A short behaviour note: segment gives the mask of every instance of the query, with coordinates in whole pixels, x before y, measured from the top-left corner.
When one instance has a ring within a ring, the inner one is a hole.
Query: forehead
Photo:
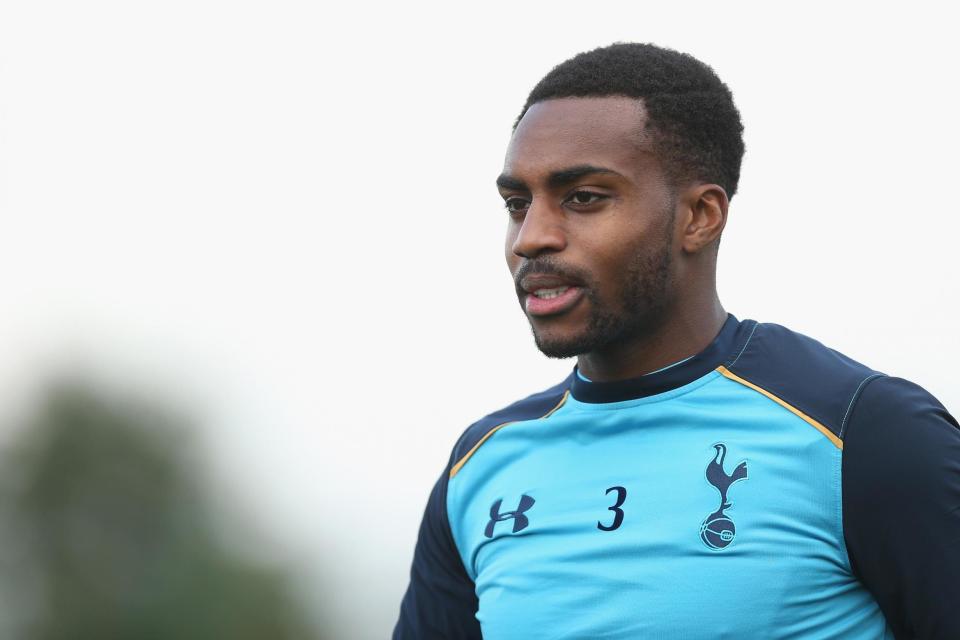
[[[620,96],[604,97],[563,98],[547,100],[532,105],[524,115],[517,127],[507,149],[504,166],[504,174],[532,179],[538,175],[566,167],[588,164],[612,169],[624,175],[634,174],[653,159],[649,139],[644,131],[646,113],[641,100]]]

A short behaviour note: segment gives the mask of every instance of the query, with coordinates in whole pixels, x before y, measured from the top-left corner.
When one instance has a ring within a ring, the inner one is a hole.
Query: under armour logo
[[[490,509],[490,520],[486,526],[484,533],[487,538],[492,538],[496,523],[510,519],[514,519],[512,532],[516,533],[526,528],[529,524],[529,520],[525,514],[534,504],[535,500],[531,497],[526,495],[522,495],[517,510],[500,513],[500,508],[502,503],[502,499],[495,500]]]

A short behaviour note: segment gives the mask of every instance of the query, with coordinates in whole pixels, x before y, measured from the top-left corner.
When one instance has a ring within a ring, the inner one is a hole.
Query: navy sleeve
[[[467,574],[452,537],[446,510],[446,493],[449,471],[449,466],[431,492],[421,525],[415,549],[409,585],[401,605],[400,616],[393,634],[393,640],[422,639],[481,639],[481,630],[476,615],[478,604],[473,582]]]
[[[563,382],[542,392],[531,395],[485,417],[468,427],[454,447],[447,468],[432,490],[421,525],[415,550],[409,586],[401,604],[400,617],[392,635],[394,640],[418,639],[481,640],[481,628],[476,616],[479,606],[474,583],[467,573],[453,539],[446,507],[447,491],[451,468],[458,462],[462,463],[470,453],[490,432],[506,422],[539,418],[554,408],[563,397],[573,377],[572,373]]]
[[[854,572],[875,597],[897,639],[960,639],[960,426],[944,407],[921,387],[901,379],[882,377],[867,382],[845,424],[842,476],[845,538]]]

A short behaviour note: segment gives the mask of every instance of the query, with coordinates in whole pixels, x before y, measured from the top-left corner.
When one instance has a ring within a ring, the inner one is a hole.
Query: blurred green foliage
[[[288,581],[280,571],[231,550],[215,533],[215,516],[191,465],[189,426],[163,413],[131,403],[108,399],[77,383],[60,385],[52,390],[30,424],[16,430],[0,461],[0,612],[2,636],[38,640],[95,639],[258,639],[297,640],[319,637],[296,604]]]

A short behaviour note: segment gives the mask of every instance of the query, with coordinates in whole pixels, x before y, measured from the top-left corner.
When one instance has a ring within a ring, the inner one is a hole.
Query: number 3
[[[613,522],[610,526],[606,526],[598,521],[597,525],[598,529],[605,531],[612,531],[618,529],[621,525],[625,514],[621,508],[627,496],[627,490],[621,486],[615,486],[607,489],[605,493],[607,495],[612,491],[617,491],[617,499],[614,505],[607,509],[614,512],[614,518]]]

